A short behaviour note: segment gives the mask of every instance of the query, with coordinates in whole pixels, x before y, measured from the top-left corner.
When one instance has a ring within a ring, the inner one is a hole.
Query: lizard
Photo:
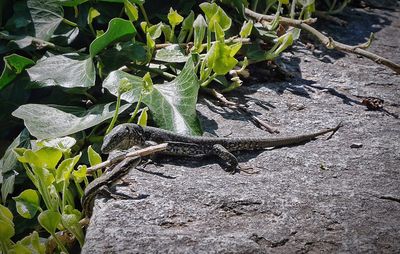
[[[139,164],[141,160],[141,156],[137,156],[133,157],[129,157],[120,162],[116,165],[112,167],[111,171],[105,173],[88,184],[85,190],[81,200],[83,213],[84,217],[89,218],[91,217],[92,213],[94,202],[96,195],[102,192],[107,192],[107,187],[108,187],[117,181],[123,176],[127,174],[131,169]]]
[[[166,150],[162,153],[166,154],[182,156],[199,157],[211,155],[216,155],[227,163],[226,171],[236,172],[239,168],[237,158],[231,152],[246,150],[257,150],[275,147],[289,146],[304,143],[324,134],[332,132],[331,137],[342,125],[340,122],[336,127],[301,135],[285,137],[277,137],[269,138],[259,137],[227,138],[213,137],[191,136],[179,134],[158,128],[152,127],[142,127],[136,124],[128,123],[117,125],[108,135],[105,135],[101,149],[103,153],[109,153],[115,150],[126,150],[134,146],[142,146],[151,145],[155,143],[168,143]]]

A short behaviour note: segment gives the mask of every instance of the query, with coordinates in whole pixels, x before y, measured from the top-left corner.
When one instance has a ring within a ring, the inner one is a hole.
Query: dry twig
[[[101,163],[91,167],[87,168],[87,173],[90,174],[94,172],[99,169],[104,168],[113,164],[121,161],[126,158],[131,157],[139,156],[143,157],[149,155],[166,150],[168,144],[167,143],[164,143],[152,146],[151,146],[138,150],[134,151],[118,156],[117,157],[110,160],[107,160]]]
[[[330,49],[334,49],[345,52],[356,54],[370,59],[379,64],[385,65],[394,71],[398,74],[400,74],[400,65],[395,63],[390,60],[365,50],[365,48],[369,46],[369,42],[360,45],[352,46],[341,43],[334,40],[330,37],[324,35],[316,29],[309,25],[309,20],[296,20],[288,18],[280,18],[279,22],[284,25],[291,26],[302,29],[310,33],[316,37],[326,48]],[[272,21],[275,16],[267,15],[263,15],[246,8],[244,13],[249,17],[262,23],[265,22]]]
[[[256,126],[257,126],[269,132],[270,133],[279,133],[279,130],[276,128],[271,126],[267,123],[259,118],[255,116],[248,110],[246,106],[238,103],[233,102],[228,100],[225,96],[214,89],[203,88],[202,90],[206,92],[211,95],[217,99],[223,104],[228,107],[238,109],[250,116],[252,122],[256,124]]]

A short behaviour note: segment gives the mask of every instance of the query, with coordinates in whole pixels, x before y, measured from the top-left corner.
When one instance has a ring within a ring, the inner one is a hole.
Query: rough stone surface
[[[159,160],[160,165],[148,165],[144,168],[131,171],[126,180],[132,183],[130,187],[117,187],[119,191],[134,195],[141,194],[142,200],[113,200],[97,199],[93,217],[87,232],[83,253],[317,253],[400,253],[400,123],[396,116],[400,114],[400,76],[394,75],[392,71],[369,60],[317,47],[313,54],[300,43],[290,51],[284,54],[282,60],[290,70],[295,71],[296,77],[285,81],[245,85],[230,96],[242,102],[248,102],[253,113],[280,129],[280,135],[295,134],[333,126],[342,120],[345,125],[329,140],[321,138],[300,146],[257,152],[238,153],[238,157],[243,167],[250,167],[260,172],[251,175],[241,174],[231,175],[223,171],[213,158],[198,161],[178,158],[166,158]],[[319,26],[341,41],[353,44],[364,42],[371,30],[375,32],[377,39],[370,50],[400,63],[400,18],[398,11],[349,9],[340,17],[349,22],[347,29],[325,23]],[[245,115],[214,105],[212,101],[202,98],[198,107],[206,131],[222,136],[267,136],[272,135],[254,127]],[[357,96],[374,96],[385,100],[385,111],[368,111]],[[363,144],[358,148],[351,148],[353,143]]]

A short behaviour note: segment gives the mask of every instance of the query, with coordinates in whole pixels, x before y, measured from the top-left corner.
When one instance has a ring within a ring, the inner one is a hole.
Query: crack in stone
[[[382,199],[396,202],[400,203],[400,198],[395,197],[391,196],[381,196],[378,198]]]

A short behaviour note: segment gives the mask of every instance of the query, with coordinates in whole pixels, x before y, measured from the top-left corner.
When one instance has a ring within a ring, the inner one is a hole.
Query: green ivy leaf
[[[63,160],[57,168],[56,173],[56,182],[59,183],[65,181],[67,184],[68,186],[71,173],[74,168],[76,164],[79,160],[81,156],[81,153],[79,153],[79,154],[72,158],[70,158]]]
[[[156,51],[155,57],[154,59],[158,61],[166,62],[171,63],[182,63],[187,61],[189,57],[190,56],[185,55],[183,51],[179,45],[178,44],[175,44],[171,45]]]
[[[93,21],[93,19],[99,16],[100,16],[100,12],[96,9],[92,7],[91,6],[88,12],[87,20],[87,24],[91,25]]]
[[[8,223],[12,223],[13,217],[13,215],[10,210],[6,207],[0,204],[0,220],[4,220],[8,222]]]
[[[87,88],[95,85],[95,76],[96,78],[95,68],[92,60],[89,56],[73,53],[68,53],[70,54],[57,55],[41,58],[32,68],[26,69],[32,82],[35,82],[37,86],[41,87],[56,86],[60,86],[66,88]]]
[[[51,147],[61,151],[63,153],[67,152],[76,144],[76,140],[74,138],[70,137],[64,137],[60,138],[56,138],[38,141],[36,143],[37,146],[40,147]]]
[[[39,139],[44,139],[61,137],[70,135],[97,125],[113,117],[115,110],[115,103],[110,103],[106,104],[100,104],[95,106],[88,110],[77,107],[59,107],[65,110],[74,110],[74,113],[69,113],[51,106],[36,104],[30,104],[22,105],[11,114],[16,117],[24,120],[24,124],[32,135]],[[126,110],[131,105],[127,104],[121,106],[119,110],[120,113]]]
[[[135,21],[137,20],[139,16],[138,12],[137,7],[128,0],[124,0],[124,10],[128,17],[129,17],[130,21]]]
[[[9,240],[13,235],[14,237],[15,232],[14,225],[9,223],[9,222],[0,218],[0,241],[4,241]]]
[[[147,31],[146,31],[150,36],[153,40],[154,40],[160,37],[162,32],[163,23],[161,22],[158,23],[158,24],[150,26],[151,27],[147,28]]]
[[[117,69],[131,62],[139,64],[146,62],[146,50],[144,45],[139,43],[127,42],[117,43],[115,46],[104,51],[99,55],[104,66],[107,72],[107,73]]]
[[[217,41],[212,46],[209,52],[207,53],[206,60],[209,68],[212,68],[216,74],[220,75],[224,75],[228,73],[238,62],[232,55],[232,48],[229,46]]]
[[[147,105],[152,114],[154,120],[159,127],[179,133],[185,134],[198,135],[202,133],[201,128],[196,113],[196,105],[199,86],[199,82],[196,75],[192,58],[189,58],[185,66],[177,78],[170,82],[159,85],[154,85],[152,92],[143,96],[142,102]],[[142,79],[119,70],[110,73],[103,83],[103,87],[110,91],[113,95],[117,96],[117,92],[119,80],[123,78],[128,78],[133,85],[133,90],[121,95],[122,99],[131,103],[136,102],[143,90]]]
[[[148,117],[147,110],[148,112],[148,107],[144,107],[146,108],[143,108],[139,117],[138,116],[138,120],[137,124],[143,127],[147,126]]]
[[[242,26],[240,33],[239,33],[241,38],[248,38],[246,37],[250,36],[253,26],[253,21],[251,20],[249,21],[245,21]]]
[[[192,10],[189,15],[183,20],[182,24],[181,29],[178,36],[178,41],[179,43],[183,43],[188,33],[193,29],[194,17],[194,13]]]
[[[62,156],[62,152],[59,150],[55,148],[51,147],[44,147],[38,150],[39,151],[34,152],[39,159],[42,163],[41,167],[45,167],[45,168],[54,170],[56,166],[60,160]]]
[[[13,150],[18,147],[23,147],[30,148],[30,139],[28,130],[24,129],[15,139],[10,145],[5,152],[3,156],[0,161],[1,175],[0,181],[1,185],[1,193],[2,203],[5,204],[8,195],[13,192],[14,188],[15,176],[18,174],[16,170],[21,166],[17,159],[17,154],[15,154]],[[23,156],[23,153],[20,155]]]
[[[73,171],[72,174],[75,180],[79,183],[81,183],[86,178],[87,172],[87,166],[85,165],[82,165],[78,166],[78,169]]]
[[[20,56],[16,54],[10,54],[12,55],[5,56],[3,59],[5,63],[5,66],[2,73],[0,77],[0,91],[5,87],[11,83],[17,76],[19,74],[26,68],[36,63],[30,59]]]
[[[44,243],[41,243],[39,236],[39,234],[35,231],[28,235],[16,243],[21,246],[22,246],[30,252],[27,253],[36,254],[45,254],[46,247]],[[20,251],[19,247],[15,252],[16,254],[19,253],[19,249]]]
[[[38,217],[38,220],[41,226],[48,232],[53,235],[61,221],[61,213],[49,210],[48,210],[41,212]]]
[[[89,161],[91,166],[94,166],[101,163],[102,161],[102,159],[100,155],[93,149],[91,145],[88,148],[88,155]]]
[[[183,20],[184,19],[180,14],[179,15],[177,11],[172,9],[171,7],[167,16],[169,22],[172,27],[173,25],[173,27],[180,24]]]
[[[36,214],[39,209],[40,205],[40,198],[36,190],[28,189],[22,192],[19,196],[13,198],[16,202],[16,207],[18,214],[19,214],[24,218],[28,219],[32,219]]]
[[[222,8],[220,7],[215,3],[208,3],[206,2],[199,5],[200,7],[203,11],[205,13],[208,24],[209,27],[212,32],[215,32],[215,28],[214,26],[216,23],[220,25],[223,30],[224,31],[228,30],[231,26],[232,21]]]
[[[67,205],[62,215],[62,223],[78,240],[82,248],[84,240],[84,234],[81,226],[79,222],[82,216],[80,211],[76,209],[73,209],[73,207],[69,205]]]
[[[74,7],[86,2],[90,0],[60,0],[58,1],[62,4],[61,5],[69,7]]]
[[[13,220],[13,216],[11,212],[10,212],[8,208],[0,204],[0,241],[5,241],[10,239],[15,233],[14,225],[12,221]]]
[[[64,16],[62,5],[61,7],[60,1],[56,0],[27,0],[27,6],[28,6],[35,31],[35,37],[39,38],[46,41],[50,40],[51,37],[56,29],[59,25],[63,19],[63,14]]]
[[[206,30],[207,28],[207,24],[203,16],[199,14],[193,24],[194,32],[194,47],[195,49],[199,54],[202,50],[202,45],[205,35]]]
[[[111,44],[117,41],[122,40],[126,38],[133,38],[136,34],[136,30],[131,21],[126,20],[119,18],[113,18],[109,23],[108,29],[105,33],[94,40],[90,45],[89,51],[92,58],[99,53],[105,48]]]

